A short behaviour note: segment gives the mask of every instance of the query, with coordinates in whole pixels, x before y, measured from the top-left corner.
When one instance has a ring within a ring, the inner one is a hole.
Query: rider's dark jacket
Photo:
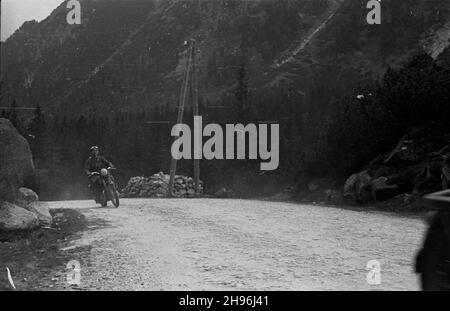
[[[113,167],[113,164],[105,159],[103,156],[98,156],[96,157],[92,156],[87,159],[87,160],[85,164],[85,171],[87,175],[88,175],[93,172],[100,172],[100,170],[104,168]]]

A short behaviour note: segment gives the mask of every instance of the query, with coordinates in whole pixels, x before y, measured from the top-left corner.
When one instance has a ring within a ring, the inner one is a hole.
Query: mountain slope
[[[28,22],[2,45],[1,67],[6,91],[5,101],[16,98],[20,105],[29,106],[41,105],[45,110],[57,113],[92,113],[104,111],[131,110],[153,107],[176,106],[186,47],[182,43],[191,37],[198,41],[199,76],[202,98],[209,103],[220,103],[221,97],[234,85],[237,68],[242,63],[246,64],[251,88],[258,92],[266,88],[295,88],[307,95],[303,102],[305,106],[327,103],[332,96],[338,96],[349,88],[377,77],[390,65],[396,65],[405,59],[413,50],[422,45],[436,57],[448,44],[450,15],[447,0],[427,0],[383,1],[382,24],[373,27],[365,22],[367,11],[364,0],[233,1],[117,0],[83,0],[82,5],[82,24],[69,26],[64,19],[67,11],[63,3],[42,23]]]

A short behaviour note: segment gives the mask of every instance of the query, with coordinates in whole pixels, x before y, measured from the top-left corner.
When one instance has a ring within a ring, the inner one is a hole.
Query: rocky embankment
[[[25,138],[21,136],[9,120],[0,118],[0,232],[6,232],[20,230],[31,230],[40,227],[49,227],[52,223],[52,218],[46,205],[40,202],[37,194],[30,189],[24,187],[33,179],[34,173],[34,166],[30,149],[28,143]]]
[[[168,191],[170,176],[161,172],[148,177],[139,176],[130,178],[126,187],[121,192],[122,196],[128,198],[138,198],[167,197]],[[173,194],[176,197],[195,197],[195,186],[194,179],[190,177],[181,175],[175,175],[174,181]],[[199,194],[203,194],[203,182],[200,181],[198,190]]]
[[[326,178],[316,179],[300,178],[296,185],[290,187],[268,199],[283,201],[298,201],[308,203],[327,204],[347,206],[355,204],[377,206],[398,211],[416,211],[423,210],[424,206],[422,198],[424,194],[442,190],[445,186],[442,177],[447,174],[448,181],[446,186],[450,188],[450,133],[429,125],[417,128],[413,128],[406,133],[391,150],[376,157],[359,171],[343,180],[338,180]]]
[[[448,169],[448,158],[450,154],[450,133],[440,131],[430,126],[412,129],[402,137],[394,149],[387,153],[380,155],[374,159],[360,171],[350,176],[345,183],[343,191],[344,198],[354,200],[359,203],[376,202],[384,202],[392,199],[400,204],[408,205],[412,203],[424,194],[440,190],[444,187],[442,177]]]

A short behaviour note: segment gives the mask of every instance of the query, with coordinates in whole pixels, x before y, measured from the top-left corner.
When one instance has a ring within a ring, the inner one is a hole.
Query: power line
[[[147,64],[129,63],[109,63],[107,64],[101,65],[101,67],[108,66],[148,66],[152,64]],[[85,65],[98,66],[100,67],[99,63],[86,63],[72,62],[67,63],[70,65]]]
[[[169,124],[173,122],[170,121],[146,121],[145,124]]]
[[[37,108],[23,107],[13,107],[9,106],[11,107],[0,107],[0,109],[8,109],[23,110],[34,110]]]

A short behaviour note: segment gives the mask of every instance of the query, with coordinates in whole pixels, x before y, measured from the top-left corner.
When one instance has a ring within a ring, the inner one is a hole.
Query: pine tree
[[[31,123],[30,124],[29,129],[30,133],[36,136],[38,136],[42,134],[45,130],[45,119],[40,106],[38,105],[37,105],[34,111]]]
[[[3,99],[2,91],[3,83],[3,82],[4,81],[0,80],[0,107]],[[4,117],[5,113],[5,111],[2,111],[1,115],[0,116],[0,117]]]
[[[249,113],[248,101],[249,97],[248,80],[245,64],[241,64],[238,71],[237,80],[237,86],[234,92],[234,97],[235,104],[234,115],[238,122],[244,122],[249,118],[248,111]]]

